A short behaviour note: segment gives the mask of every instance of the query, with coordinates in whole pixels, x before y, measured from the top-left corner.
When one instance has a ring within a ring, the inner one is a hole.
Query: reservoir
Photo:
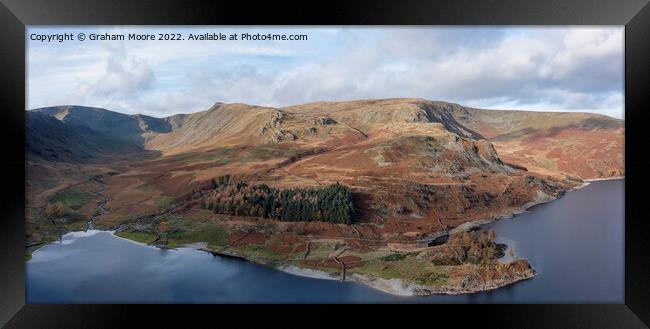
[[[517,257],[527,258],[538,274],[534,278],[489,292],[451,296],[442,295],[405,297],[389,295],[358,283],[300,277],[250,262],[221,257],[190,249],[163,250],[126,240],[103,231],[74,232],[64,235],[60,241],[46,246],[33,253],[33,258],[26,263],[26,303],[365,303],[399,302],[404,303],[624,303],[624,180],[595,181],[585,188],[567,193],[564,197],[546,204],[538,205],[511,219],[506,219],[484,226],[495,228],[498,241],[508,245]]]

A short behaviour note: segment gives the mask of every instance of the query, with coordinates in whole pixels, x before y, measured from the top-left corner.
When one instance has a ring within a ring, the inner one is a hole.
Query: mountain
[[[418,99],[390,99],[380,100],[332,103],[328,102],[308,104],[291,107],[285,110],[291,111],[327,114],[358,127],[376,128],[377,124],[384,125],[399,122],[442,122],[446,129],[462,136],[477,139],[486,139],[493,143],[503,161],[525,167],[529,170],[551,175],[567,175],[588,179],[624,176],[624,121],[606,116],[588,113],[577,113],[486,110],[465,107],[458,104]]]
[[[142,148],[148,135],[166,133],[171,131],[171,124],[165,120],[143,115],[128,115],[99,108],[78,106],[58,106],[35,109],[29,112],[46,114],[57,119],[62,122],[71,126],[84,127],[101,137],[106,139],[124,144]]]
[[[493,143],[504,161],[521,165],[531,170],[552,175],[560,174],[579,177],[585,179],[616,177],[624,176],[624,121],[606,116],[588,113],[539,112],[521,111],[484,110],[459,107],[454,107],[450,113],[460,122],[478,132]]]
[[[442,102],[433,102],[420,99],[383,99],[381,100],[371,100],[340,102],[320,102],[294,106],[283,108],[288,112],[317,114],[330,116],[335,119],[364,131],[369,131],[381,125],[396,123],[439,123],[447,130],[462,137],[477,139],[483,138],[480,134],[470,129],[457,121],[450,110],[460,105]]]
[[[390,279],[398,278],[424,284],[435,291],[479,291],[486,283],[475,283],[467,290],[466,277],[487,277],[496,287],[534,276],[534,272],[524,259],[506,263],[496,262],[502,246],[496,245],[494,234],[464,233],[477,225],[517,213],[539,203],[551,201],[583,183],[583,179],[623,176],[624,121],[588,113],[550,113],[482,110],[445,102],[416,99],[385,99],[342,102],[321,102],[277,108],[250,105],[216,103],[206,111],[160,118],[123,114],[103,109],[74,106],[61,106],[28,111],[26,123],[27,188],[27,241],[33,246],[56,239],[63,231],[83,229],[90,217],[95,228],[116,230],[122,236],[161,246],[205,245],[208,250],[224,250],[264,263],[271,260],[330,272],[339,271],[343,261],[354,274],[355,265],[367,264],[358,273]]]
[[[66,122],[44,113],[37,111],[27,111],[26,116],[26,151],[28,158],[37,158],[48,161],[73,162],[87,162],[103,158],[110,157],[118,152],[126,150],[134,151],[134,147],[118,138],[113,138],[108,134],[102,134],[84,125]]]
[[[99,157],[113,151],[122,152],[127,149],[155,150],[170,155],[241,145],[249,146],[292,142],[291,148],[325,147],[333,143],[344,145],[361,141],[392,141],[396,137],[405,138],[445,132],[468,140],[487,140],[502,161],[547,175],[566,175],[584,178],[603,178],[624,175],[623,163],[624,121],[600,115],[585,113],[536,112],[475,109],[451,103],[418,99],[388,99],[344,102],[320,102],[280,108],[261,107],[243,104],[229,104],[217,103],[206,111],[160,118],[141,115],[128,115],[103,109],[78,106],[61,106],[36,109],[27,113],[44,113],[60,122],[49,121],[51,126],[60,123],[72,129],[66,131],[58,124],[57,138],[42,138],[43,132],[57,130],[54,126],[47,129],[36,127],[46,121],[43,116],[33,123],[28,138],[28,152],[52,159],[57,158],[81,161]],[[64,145],[53,145],[65,138]]]
[[[65,106],[42,108],[27,112],[27,157],[54,163],[61,162],[107,164],[127,166],[131,172],[129,180],[116,181],[117,185],[135,182],[151,185],[163,195],[179,197],[212,178],[225,175],[237,175],[249,180],[282,188],[321,186],[341,182],[354,189],[363,220],[436,218],[436,226],[459,225],[453,218],[468,220],[473,217],[490,216],[535,199],[553,196],[581,179],[623,176],[623,121],[595,114],[482,110],[445,102],[416,99],[384,99],[343,102],[321,102],[279,108],[217,103],[205,111],[162,118],[123,114],[103,109],[77,106]]]

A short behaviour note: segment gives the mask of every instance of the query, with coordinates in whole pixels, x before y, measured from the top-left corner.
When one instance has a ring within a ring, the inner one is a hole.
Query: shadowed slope
[[[84,126],[63,122],[47,114],[31,111],[26,113],[26,150],[28,158],[34,157],[49,161],[74,162],[86,162],[100,159],[125,150],[134,151],[133,146],[120,140],[115,140],[94,131]]]
[[[99,108],[76,106],[59,106],[35,109],[31,112],[37,112],[44,113],[56,118],[62,122],[68,124],[85,127],[106,138],[137,146],[143,149],[145,141],[149,135],[154,134],[166,133],[171,131],[171,125],[166,120],[143,115],[128,115]]]

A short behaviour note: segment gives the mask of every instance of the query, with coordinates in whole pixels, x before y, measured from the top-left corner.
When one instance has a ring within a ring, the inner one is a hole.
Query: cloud
[[[280,76],[276,94],[282,103],[295,103],[332,97],[338,99],[401,97],[418,97],[453,101],[478,105],[507,104],[519,109],[528,109],[581,110],[597,111],[623,105],[610,101],[623,93],[623,42],[621,29],[580,28],[559,30],[558,29],[522,30],[511,34],[491,30],[473,34],[469,28],[452,31],[417,31],[404,30],[392,31],[382,39],[386,42],[373,45],[359,45],[353,49],[346,49],[340,56],[316,65],[298,67]],[[385,54],[379,60],[376,54]],[[369,54],[365,59],[361,54]]]
[[[138,58],[132,58],[125,60],[119,57],[113,57],[108,59],[106,70],[99,80],[95,84],[92,88],[92,92],[100,96],[109,96],[113,95],[124,96],[130,96],[145,90],[151,88],[155,80],[154,72],[144,59]]]
[[[278,106],[325,100],[346,100],[372,98],[411,97],[451,101],[475,107],[565,111],[592,111],[621,117],[623,110],[623,29],[619,27],[556,27],[522,28],[513,27],[365,28],[346,27],[335,29],[270,29],[272,33],[302,33],[310,35],[309,41],[291,42],[130,42],[103,44],[68,45],[58,49],[41,45],[29,49],[29,66],[35,68],[29,75],[29,105],[57,105],[48,102],[82,102],[86,105],[103,106],[130,113],[140,112],[160,116],[204,110],[216,101]],[[251,30],[260,32],[259,28],[224,29],[218,28],[181,28],[185,32],[200,33]],[[144,29],[140,32],[158,32],[158,30]],[[132,32],[138,28],[127,28],[122,31]]]

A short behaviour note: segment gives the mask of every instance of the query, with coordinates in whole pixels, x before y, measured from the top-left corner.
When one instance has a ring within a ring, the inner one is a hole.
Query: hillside
[[[59,106],[34,109],[28,112],[46,114],[57,119],[62,122],[71,126],[84,127],[90,130],[97,136],[101,137],[114,143],[120,143],[124,146],[127,145],[142,148],[147,137],[153,134],[157,134],[166,133],[171,131],[171,124],[165,120],[143,115],[128,115],[99,108],[76,106]]]
[[[526,260],[498,263],[505,247],[496,243],[494,232],[462,233],[474,227],[557,198],[586,179],[623,175],[623,121],[585,113],[549,113],[479,110],[451,103],[412,99],[387,99],[344,102],[322,102],[279,108],[217,103],[205,111],[162,118],[123,114],[103,109],[74,106],[43,108],[27,112],[27,250],[57,239],[63,232],[85,229],[88,219],[95,228],[116,230],[123,237],[167,248],[190,244],[215,253],[240,257],[275,266],[306,267],[344,277],[347,270],[362,278],[399,279],[418,286],[421,293],[464,293],[492,289],[536,275]],[[467,278],[488,278],[481,283]]]
[[[275,108],[261,107],[242,104],[224,104],[218,103],[206,111],[163,118],[172,125],[173,129],[169,134],[159,134],[147,141],[146,148],[159,150],[166,154],[176,154],[190,151],[238,145],[259,145],[286,142],[295,142],[297,148],[317,139],[321,141],[350,129],[346,127],[342,127],[334,122],[318,122],[319,118],[308,115],[299,115],[285,112]],[[324,136],[323,131],[319,134],[316,128],[320,125],[327,125],[328,131]]]
[[[459,224],[474,217],[493,216],[521,202],[512,202],[518,198],[529,201],[537,197],[537,189],[526,189],[526,182],[533,177],[559,191],[565,185],[576,184],[566,178],[600,178],[624,175],[623,156],[623,121],[587,113],[553,113],[483,110],[465,107],[457,104],[419,99],[387,99],[345,102],[322,102],[279,108],[217,103],[206,111],[163,118],[123,114],[102,109],[77,106],[61,106],[28,111],[27,157],[54,163],[101,163],[123,159],[113,164],[125,166],[130,174],[114,180],[115,191],[133,188],[134,181],[150,185],[163,195],[179,197],[211,178],[227,175],[239,175],[246,179],[283,188],[321,186],[340,182],[354,188],[363,220],[381,222],[388,218],[406,219],[437,218],[433,223],[438,229]],[[447,200],[438,206],[441,201],[431,195],[445,195]],[[523,189],[515,196],[507,193]],[[468,200],[483,200],[481,204]]]
[[[26,113],[26,151],[29,156],[37,157],[49,161],[76,162],[83,162],[103,155],[108,156],[111,151],[99,136],[91,130],[86,127],[63,123],[57,119],[46,114],[31,111]]]
[[[387,99],[344,102],[321,102],[276,109],[242,104],[229,104],[217,103],[206,111],[160,118],[138,115],[127,115],[102,109],[77,106],[63,106],[37,109],[29,112],[44,113],[74,127],[67,138],[80,140],[79,146],[84,145],[83,150],[62,150],[58,156],[80,161],[111,150],[123,151],[128,148],[155,151],[167,155],[201,152],[244,145],[257,146],[292,143],[287,148],[303,150],[368,141],[389,140],[397,136],[426,135],[444,131],[463,138],[490,141],[503,161],[546,175],[578,177],[584,179],[624,176],[623,150],[624,144],[624,124],[622,120],[589,113],[536,112],[475,109],[451,103],[418,99]],[[50,141],[34,142],[27,145],[47,145]],[[34,154],[45,151],[42,147],[32,150]],[[49,152],[48,157],[52,158],[58,152]],[[37,132],[28,135],[38,139]],[[90,130],[79,131],[82,126]]]
[[[217,103],[206,111],[162,118],[123,114],[102,109],[77,106],[66,106],[38,109],[29,113],[58,127],[60,132],[53,133],[29,122],[28,154],[53,162],[97,163],[119,155],[122,160],[106,167],[126,172],[110,179],[109,190],[116,205],[123,204],[123,208],[112,211],[110,217],[128,216],[136,207],[143,211],[156,209],[156,202],[133,202],[145,194],[135,188],[145,183],[159,197],[181,197],[214,177],[235,175],[254,182],[282,188],[318,187],[341,182],[353,189],[360,221],[393,223],[401,230],[409,230],[416,226],[423,231],[434,231],[456,226],[473,219],[498,216],[532,200],[553,197],[573,183],[550,177],[547,172],[520,169],[531,165],[516,158],[503,159],[498,144],[507,133],[522,131],[524,140],[533,134],[530,114],[513,121],[513,125],[507,127],[484,112],[455,104],[414,99],[387,99],[349,102],[323,102],[280,108]],[[560,119],[548,124],[551,128],[567,122]]]
[[[477,131],[493,143],[505,161],[522,165],[530,170],[552,175],[560,174],[579,177],[585,179],[593,179],[624,176],[624,121],[601,115],[586,113],[539,112],[470,109],[461,107],[453,107],[451,113],[463,124]]]
[[[358,129],[367,133],[383,125],[397,123],[439,123],[448,131],[463,137],[478,139],[483,138],[480,134],[470,129],[457,121],[452,112],[448,110],[447,106],[459,106],[451,103],[425,101],[421,99],[384,99],[382,100],[371,100],[340,102],[322,102],[299,105],[284,108],[287,112],[302,113],[308,113],[314,115],[327,115],[350,126]]]
[[[525,167],[530,171],[534,171],[547,175],[566,175],[588,179],[624,176],[624,121],[591,113],[537,112],[525,111],[485,110],[466,107],[452,103],[414,99],[389,99],[381,100],[346,102],[324,102],[294,106],[284,109],[288,111],[315,113],[330,115],[334,118],[369,131],[385,125],[400,122],[440,122],[450,131],[462,136],[477,139],[486,139],[493,143],[501,158],[507,162]]]
[[[71,112],[69,107],[58,107],[26,111],[26,133],[25,138],[27,206],[43,205],[49,198],[63,187],[85,181],[91,176],[108,170],[107,164],[115,164],[126,159],[137,157],[155,156],[156,151],[145,150],[137,141],[141,139],[141,134],[133,130],[128,134],[123,134],[131,122],[126,115],[100,109],[74,107]]]

